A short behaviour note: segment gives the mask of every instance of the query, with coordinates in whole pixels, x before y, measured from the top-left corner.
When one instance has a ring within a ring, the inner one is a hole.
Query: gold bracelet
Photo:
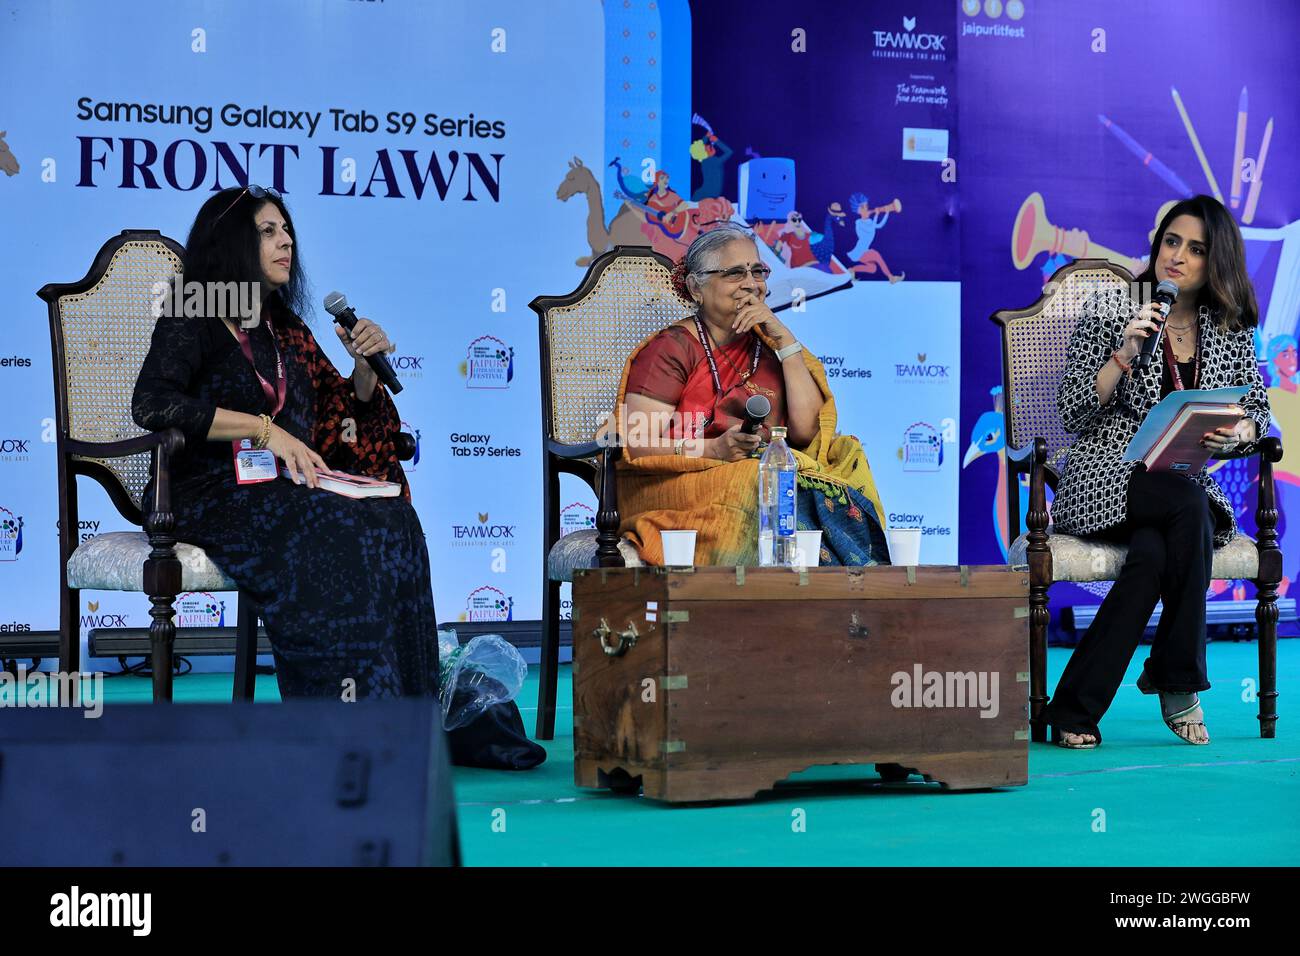
[[[271,420],[269,416],[261,413],[259,430],[254,442],[254,447],[258,450],[265,449],[270,437]]]

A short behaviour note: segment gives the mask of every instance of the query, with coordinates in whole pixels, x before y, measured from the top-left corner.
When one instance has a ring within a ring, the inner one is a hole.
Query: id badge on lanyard
[[[232,452],[237,484],[242,485],[272,481],[279,476],[275,454],[268,449],[255,449],[251,438],[232,440]],[[287,394],[287,377],[281,353],[271,324],[268,319],[266,323],[271,336],[276,358],[276,383],[274,387],[257,371],[253,358],[251,343],[246,331],[241,328],[235,330],[242,351],[252,367],[268,403],[271,408],[269,413],[273,419],[284,406]]]

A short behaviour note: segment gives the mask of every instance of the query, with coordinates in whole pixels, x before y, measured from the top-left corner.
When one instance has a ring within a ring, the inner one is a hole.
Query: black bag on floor
[[[519,709],[513,701],[493,705],[468,724],[446,732],[453,765],[491,769],[522,770],[532,769],[545,761],[547,755],[545,749],[527,737]]]

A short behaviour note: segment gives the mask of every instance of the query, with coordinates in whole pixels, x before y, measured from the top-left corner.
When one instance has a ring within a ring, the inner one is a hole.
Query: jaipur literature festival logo
[[[0,561],[16,561],[23,548],[23,517],[0,505]]]
[[[514,375],[514,350],[501,340],[493,336],[486,335],[475,339],[469,345],[466,358],[461,367],[468,388],[489,389],[507,389]]]
[[[471,592],[468,596],[461,620],[469,622],[507,622],[513,620],[513,599],[496,587],[482,586]]]
[[[574,502],[564,507],[560,513],[560,532],[562,537],[574,532],[595,529],[595,511],[589,506],[580,502]]]
[[[403,462],[403,469],[408,474],[415,472],[421,456],[421,433],[419,428],[415,427],[406,420],[402,420],[400,423],[400,430],[413,436],[415,443],[414,455],[409,461]]]
[[[902,462],[903,472],[936,472],[940,470],[943,460],[943,444],[941,436],[935,427],[925,422],[915,422],[908,426],[904,433],[903,442],[899,452]]]
[[[175,623],[177,627],[225,627],[226,602],[207,592],[184,592],[178,596],[173,606],[176,614]]]

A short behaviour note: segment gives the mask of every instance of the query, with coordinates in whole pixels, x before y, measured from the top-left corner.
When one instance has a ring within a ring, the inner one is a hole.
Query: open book
[[[1208,390],[1185,390],[1173,392],[1152,409],[1128,446],[1123,457],[1127,461],[1141,460],[1149,471],[1171,471],[1191,475],[1199,473],[1213,452],[1200,444],[1204,435],[1220,427],[1233,425],[1243,416],[1239,403],[1248,391],[1246,386]]]
[[[401,495],[401,486],[396,483],[324,469],[316,469],[319,488],[352,498],[374,498],[395,497]],[[294,473],[286,467],[282,467],[281,476],[295,481]]]

